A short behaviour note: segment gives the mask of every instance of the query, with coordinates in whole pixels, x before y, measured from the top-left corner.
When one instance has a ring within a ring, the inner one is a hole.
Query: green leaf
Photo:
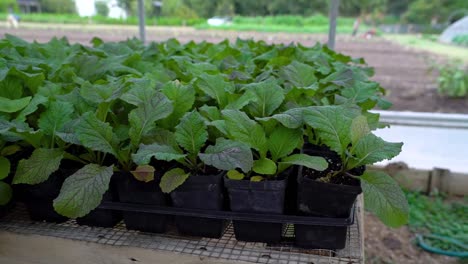
[[[113,133],[112,128],[109,123],[103,122],[97,119],[97,117],[92,112],[88,112],[83,114],[80,121],[76,127],[76,134],[81,143],[84,147],[89,148],[93,150],[112,154],[117,157],[117,151],[118,140],[117,136]]]
[[[176,141],[188,152],[193,155],[197,155],[202,147],[205,143],[208,137],[207,127],[203,119],[199,113],[195,111],[193,111],[186,114],[181,120],[175,131]]]
[[[299,129],[292,129],[286,128],[282,126],[279,126],[274,129],[269,138],[268,141],[269,150],[273,160],[275,161],[288,155],[292,153],[294,149],[298,146],[302,139],[302,131]]]
[[[220,110],[217,107],[213,106],[203,105],[203,106],[199,108],[199,111],[202,116],[211,121],[218,120],[222,119]]]
[[[0,156],[7,156],[12,155],[16,153],[21,150],[21,147],[18,145],[8,145],[10,146],[5,146],[0,152]]]
[[[316,135],[332,150],[343,156],[346,149],[351,142],[350,132],[352,121],[357,114],[352,110],[342,106],[316,106],[310,107],[304,110],[304,121],[316,131]]]
[[[123,94],[124,90],[124,86],[116,81],[112,81],[108,83],[98,84],[92,84],[88,82],[83,83],[80,88],[80,95],[86,100],[90,102],[98,104],[104,102],[111,102],[117,99]]]
[[[407,223],[409,210],[407,201],[401,189],[396,181],[386,174],[382,172],[372,171],[367,171],[361,176],[356,178],[360,179],[364,195],[365,208],[375,213],[384,224],[391,227],[398,227]]]
[[[156,93],[150,98],[144,98],[143,102],[139,104],[137,108],[133,110],[129,113],[129,120],[130,126],[129,135],[132,143],[135,147],[141,142],[141,138],[147,134],[151,129],[155,128],[155,122],[159,120],[169,116],[172,112],[173,108],[172,104],[166,96],[161,93]]]
[[[239,172],[236,170],[229,170],[227,173],[227,177],[232,180],[241,180],[245,178],[245,175],[243,173]]]
[[[276,163],[273,161],[267,158],[262,158],[264,159],[255,160],[253,166],[253,171],[260,174],[268,175],[272,175],[276,173],[277,169]]]
[[[332,83],[338,86],[347,87],[351,87],[354,83],[353,75],[353,71],[347,67],[343,67],[343,68],[339,70],[320,80],[320,83]]]
[[[304,166],[318,171],[322,171],[328,168],[328,164],[324,158],[322,157],[315,156],[311,156],[306,154],[296,154],[292,155],[282,159],[281,163],[283,164],[294,165]]]
[[[41,114],[38,124],[39,128],[43,130],[46,135],[55,136],[56,132],[61,131],[65,124],[71,120],[71,116],[74,111],[72,104],[65,102],[55,101],[57,102],[51,102],[47,110]]]
[[[66,179],[63,184],[59,195],[53,202],[54,209],[60,214],[71,218],[82,217],[86,215],[100,204],[104,193],[108,190],[110,181],[113,174],[113,166],[106,167],[95,164],[88,164]]]
[[[135,170],[131,171],[132,175],[138,180],[144,182],[149,182],[153,180],[154,180],[154,175],[155,169],[153,166],[147,165],[140,165],[142,166],[138,166]]]
[[[245,93],[240,96],[236,94],[229,94],[228,97],[230,102],[226,107],[226,109],[230,109],[239,110],[243,108],[247,105],[252,102],[254,102],[258,99],[255,97],[251,96],[251,94],[249,93]]]
[[[166,172],[162,177],[161,179],[160,186],[161,190],[165,193],[169,193],[171,192],[184,183],[190,175],[190,173],[184,173],[186,172],[179,168],[176,168]]]
[[[264,180],[265,180],[265,178],[261,176],[257,175],[256,176],[252,176],[250,179],[250,181],[255,182],[260,182]]]
[[[2,180],[6,178],[9,175],[11,166],[10,162],[7,158],[3,157],[0,156],[0,180]]]
[[[201,90],[207,95],[212,98],[216,100],[217,103],[221,109],[225,107],[228,103],[228,93],[234,93],[235,89],[234,85],[230,82],[226,82],[222,76],[223,75],[210,75],[205,73],[198,77],[198,79],[195,84]]]
[[[171,146],[154,143],[150,145],[141,145],[136,154],[132,154],[132,158],[135,163],[139,165],[149,164],[152,157],[154,157],[159,160],[169,161],[183,159],[186,155],[179,150]]]
[[[303,117],[303,113],[305,108],[292,108],[282,113],[276,114],[270,117],[260,118],[255,118],[258,120],[267,120],[274,119],[281,123],[283,125],[288,128],[295,129],[300,127],[304,125]]]
[[[348,169],[361,166],[362,165],[372,164],[386,159],[390,159],[398,155],[401,151],[403,143],[393,143],[387,142],[380,138],[372,134],[368,134],[360,139],[352,150],[351,154],[355,156],[355,158],[349,160]]]
[[[280,71],[280,77],[288,81],[296,87],[301,88],[310,87],[317,84],[317,79],[314,74],[315,70],[314,68],[306,64],[297,61],[293,61],[289,66],[283,67]]]
[[[257,83],[253,83],[246,86],[244,88],[249,95],[257,99],[254,101],[249,103],[248,108],[251,114],[256,117],[266,117],[272,115],[275,110],[281,105],[285,97],[283,90],[272,78],[268,80],[263,82]]]
[[[27,116],[33,113],[37,110],[39,105],[46,103],[48,100],[48,98],[38,94],[36,94],[28,104],[18,115],[16,119],[17,120],[21,121],[25,121]]]
[[[350,87],[342,90],[342,96],[349,99],[353,102],[356,103],[360,103],[372,98],[378,92],[379,84],[374,82],[365,82],[359,81]]]
[[[232,139],[242,142],[259,151],[262,157],[266,156],[267,148],[267,141],[265,133],[261,125],[250,119],[244,112],[237,110],[223,110],[222,113],[225,120],[226,124],[227,131]]]
[[[165,85],[162,89],[162,93],[167,96],[168,99],[171,100],[174,107],[173,111],[164,121],[168,129],[175,127],[178,123],[181,117],[187,112],[192,109],[192,107],[195,101],[195,91],[192,85],[183,85],[178,82],[174,81]]]
[[[366,117],[361,115],[357,117],[352,120],[351,129],[351,141],[354,146],[362,137],[363,137],[369,133],[370,133],[370,129]]]
[[[8,204],[11,199],[13,195],[13,191],[11,187],[11,186],[4,182],[1,182],[0,180],[0,206],[4,206],[4,205]]]
[[[213,166],[221,170],[232,170],[236,168],[240,168],[243,172],[249,172],[253,165],[253,158],[252,153],[250,149],[247,145],[243,143],[225,139],[223,138],[218,138],[215,146],[210,146],[206,149],[205,153],[200,153],[199,156],[200,158],[205,164]]]
[[[22,183],[31,185],[40,183],[46,181],[52,173],[58,170],[61,161],[64,155],[64,151],[60,149],[53,149],[39,148],[35,149],[30,158],[25,160],[25,159],[19,161],[17,170],[13,180],[13,184],[18,184]]]
[[[27,106],[31,100],[32,97],[28,96],[20,99],[15,99],[13,100],[8,98],[2,97],[0,97],[0,112],[11,113],[13,113],[19,111]]]

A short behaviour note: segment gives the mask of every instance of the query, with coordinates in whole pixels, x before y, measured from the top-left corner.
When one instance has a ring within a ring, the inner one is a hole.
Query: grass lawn
[[[387,39],[398,43],[404,46],[410,47],[423,50],[441,55],[444,55],[450,58],[463,60],[466,63],[468,63],[468,48],[445,44],[437,42],[436,38],[432,37],[425,37],[417,35],[386,34],[382,36]]]

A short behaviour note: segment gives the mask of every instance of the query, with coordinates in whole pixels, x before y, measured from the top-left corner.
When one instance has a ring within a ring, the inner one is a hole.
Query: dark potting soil
[[[323,171],[318,171],[307,167],[303,167],[302,172],[303,177],[315,180],[324,177],[333,172],[340,171],[343,165],[340,156],[335,152],[331,150],[325,145],[319,146],[308,144],[306,144],[304,148],[304,153],[309,155],[320,156],[324,157],[328,164],[328,168]],[[359,180],[353,178],[348,176],[344,174],[339,174],[331,178],[329,183],[335,184],[356,186],[360,184]],[[348,172],[355,176],[359,176],[363,174],[365,170],[365,166],[361,166],[353,169]]]

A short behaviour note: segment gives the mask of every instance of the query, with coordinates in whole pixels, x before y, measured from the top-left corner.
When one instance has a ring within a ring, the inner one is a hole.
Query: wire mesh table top
[[[354,224],[348,228],[346,247],[341,250],[313,250],[294,247],[292,242],[283,242],[279,244],[271,245],[263,243],[242,242],[235,239],[232,223],[228,226],[223,236],[219,239],[179,236],[174,227],[164,234],[147,233],[126,229],[123,221],[112,228],[106,228],[83,226],[77,225],[74,219],[60,224],[43,222],[35,222],[30,219],[23,204],[18,204],[12,212],[0,220],[0,230],[23,234],[30,234],[55,237],[115,246],[129,246],[154,250],[159,250],[192,255],[253,263],[307,264],[330,263],[363,263],[361,233],[359,222],[361,221],[359,212],[362,208],[358,205]],[[294,225],[287,225],[285,229],[285,237],[292,237],[294,233]]]

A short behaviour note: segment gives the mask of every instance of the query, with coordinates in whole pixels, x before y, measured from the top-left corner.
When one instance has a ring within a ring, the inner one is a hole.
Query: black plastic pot
[[[26,185],[22,184],[20,187],[23,193],[22,195],[22,199],[25,204],[29,215],[32,220],[37,221],[43,221],[59,223],[64,222],[68,220],[68,218],[59,214],[54,210],[53,205],[53,201],[58,195],[65,178],[62,172],[60,170],[50,175],[49,179],[39,184],[33,185]]]
[[[126,203],[140,204],[162,206],[167,206],[166,198],[159,186],[160,178],[155,175],[155,180],[147,183],[136,180],[129,172],[123,175],[125,178],[118,184],[119,197],[120,201]],[[165,232],[169,216],[165,215],[148,213],[123,211],[123,215],[125,224],[127,229],[136,230],[146,232],[161,233]]]
[[[174,207],[183,208],[215,210],[223,210],[224,199],[223,192],[223,172],[216,175],[192,175],[180,186],[174,191],[171,194],[172,203]],[[212,219],[198,217],[176,216],[175,220],[178,231],[182,234],[193,236],[198,236],[214,238],[218,238],[222,236],[227,225],[228,221],[224,220]]]
[[[287,184],[287,180],[285,179],[272,181],[252,182],[248,180],[231,180],[225,177],[225,185],[228,191],[231,210],[235,212],[252,213],[260,213],[283,214],[284,210],[285,196],[285,191]],[[235,236],[237,240],[252,242],[277,243],[281,241],[283,229],[283,224],[279,223],[268,223],[245,221],[233,221]]]
[[[122,214],[120,211],[103,209],[94,209],[87,215],[83,217],[76,219],[77,224],[82,225],[101,227],[113,227],[122,220]],[[108,191],[105,192],[101,201],[101,202],[118,202],[119,200],[117,188],[117,184],[123,179],[119,173],[114,173],[114,175],[112,176]]]
[[[353,186],[324,183],[306,178],[301,178],[298,187],[298,214],[305,215],[342,218],[349,217],[353,205],[357,197],[362,191],[360,185]],[[337,227],[331,226],[295,225],[295,244],[300,247],[309,248],[334,249],[341,249],[345,247],[346,240],[347,228],[342,226]]]

